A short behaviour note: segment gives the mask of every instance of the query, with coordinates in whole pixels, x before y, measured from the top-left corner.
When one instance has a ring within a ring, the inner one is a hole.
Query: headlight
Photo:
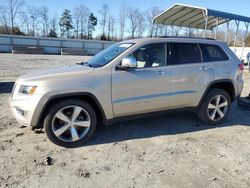
[[[21,86],[19,90],[19,94],[32,95],[34,94],[37,86],[33,86],[21,85]]]

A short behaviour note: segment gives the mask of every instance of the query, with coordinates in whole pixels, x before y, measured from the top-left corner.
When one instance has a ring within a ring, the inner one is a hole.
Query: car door
[[[203,62],[202,52],[198,44],[194,43],[168,43],[167,46],[167,63],[169,67],[171,67],[172,76],[171,81],[171,87],[170,108],[177,108],[190,107],[197,106],[202,96],[206,89],[208,84],[214,79],[214,73],[211,62]]]
[[[219,79],[225,79],[229,78],[232,74],[233,69],[234,70],[231,66],[232,64],[229,59],[225,52],[224,52],[220,46],[212,44],[200,44],[201,49],[203,54],[203,61],[205,62],[209,62],[213,64],[213,67],[216,67],[215,72],[216,78]]]
[[[125,70],[120,70],[116,68],[112,71],[112,99],[114,116],[117,117],[122,116],[133,115],[155,111],[156,111],[168,108],[170,100],[169,96],[170,90],[170,84],[171,74],[168,67],[166,67],[166,47],[164,43],[157,43],[153,44],[150,44],[140,47],[135,51],[129,55],[135,57],[138,65],[137,68],[133,68]]]

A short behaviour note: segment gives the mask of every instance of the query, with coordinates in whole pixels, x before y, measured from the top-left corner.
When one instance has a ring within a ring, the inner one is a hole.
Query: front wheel
[[[209,91],[199,109],[197,114],[200,120],[206,123],[214,125],[222,123],[224,121],[228,114],[231,106],[231,99],[228,93],[225,91],[221,89],[211,89],[213,90]]]
[[[45,132],[50,141],[60,146],[69,148],[82,146],[93,134],[96,128],[97,120],[96,115],[94,110],[88,103],[78,100],[65,100],[67,101],[62,101],[52,106],[47,114],[44,122],[44,126]]]

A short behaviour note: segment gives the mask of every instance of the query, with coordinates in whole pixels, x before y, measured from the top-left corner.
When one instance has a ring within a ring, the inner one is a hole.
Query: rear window
[[[201,44],[200,43],[201,50],[202,48],[203,60],[204,62],[219,61],[225,61],[229,59],[225,52],[218,46],[217,45]]]
[[[168,43],[168,48],[167,61],[168,65],[188,64],[193,63],[200,63],[201,61],[201,55],[199,47],[197,44],[187,43]]]

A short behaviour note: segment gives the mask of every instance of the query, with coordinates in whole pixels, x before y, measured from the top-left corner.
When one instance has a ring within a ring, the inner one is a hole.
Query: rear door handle
[[[168,71],[160,70],[155,72],[157,73],[155,74],[162,75],[167,75],[168,73]]]
[[[198,69],[206,71],[211,69],[211,66],[202,66]]]

